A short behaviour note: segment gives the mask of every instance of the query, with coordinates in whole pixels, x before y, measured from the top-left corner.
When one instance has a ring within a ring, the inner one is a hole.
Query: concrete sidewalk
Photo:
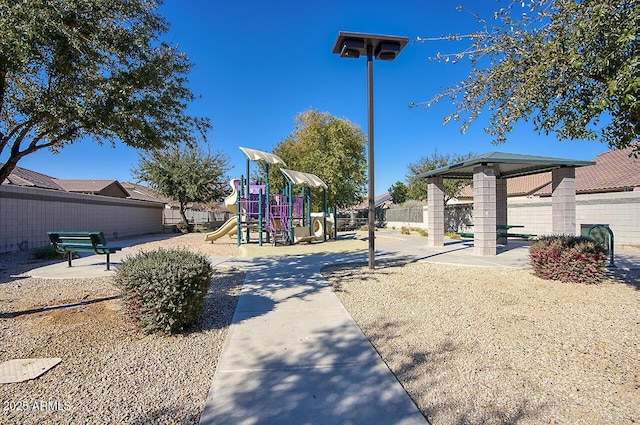
[[[201,419],[201,424],[427,424],[426,420],[356,324],[320,273],[321,266],[338,261],[362,261],[365,257],[361,253],[342,255],[332,254],[258,259],[251,265],[245,266],[246,278]]]

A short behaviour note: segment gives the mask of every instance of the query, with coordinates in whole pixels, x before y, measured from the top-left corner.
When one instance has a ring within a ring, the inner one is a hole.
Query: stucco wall
[[[43,189],[2,185],[0,189],[0,252],[7,252],[44,246],[49,243],[46,231],[103,231],[108,242],[120,238],[153,233],[161,233],[163,229],[162,217],[163,205],[157,203],[92,195],[77,194]]]

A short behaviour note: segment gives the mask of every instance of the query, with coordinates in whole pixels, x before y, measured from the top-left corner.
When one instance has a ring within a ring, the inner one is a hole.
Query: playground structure
[[[334,235],[335,212],[333,213],[327,208],[326,195],[327,186],[317,175],[282,168],[280,169],[283,179],[283,193],[279,194],[270,193],[269,174],[270,166],[277,164],[286,167],[285,162],[277,155],[248,148],[240,147],[241,151],[247,156],[246,176],[250,176],[250,162],[264,163],[266,171],[265,183],[259,182],[250,183],[248,178],[243,177],[231,180],[232,193],[224,200],[225,207],[235,215],[214,232],[208,233],[205,237],[205,241],[214,241],[225,235],[237,235],[237,245],[251,242],[253,232],[257,232],[258,243],[261,247],[264,241],[275,245],[279,243],[288,245],[305,242],[325,241]],[[311,194],[313,188],[323,188],[323,211],[311,213]],[[294,187],[301,187],[300,196],[294,195]]]

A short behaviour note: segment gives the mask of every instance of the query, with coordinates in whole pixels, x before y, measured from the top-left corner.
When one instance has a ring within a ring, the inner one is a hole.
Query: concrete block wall
[[[3,185],[0,188],[0,252],[8,252],[45,246],[49,243],[46,231],[103,231],[108,242],[116,239],[152,233],[161,233],[163,229],[163,205],[157,203],[93,195],[78,194],[34,188]]]
[[[613,232],[616,246],[627,245],[640,246],[640,190],[631,192],[619,192],[599,194],[576,194],[576,225],[575,234],[580,234],[580,224],[609,224]],[[552,220],[552,204],[551,197],[535,198],[508,198],[508,224],[524,225],[526,227],[515,229],[519,233],[527,233],[541,235],[553,233]],[[458,222],[474,222],[473,211],[470,203],[449,204],[445,209],[445,219],[449,219],[453,223],[457,223],[461,231],[474,231],[474,228],[466,228]],[[403,226],[426,228],[428,213],[428,208],[424,206],[424,223],[387,222],[387,227],[399,228]],[[458,217],[465,217],[461,220],[452,218],[452,214]],[[456,230],[447,226],[446,231]]]
[[[620,192],[616,193],[582,195],[578,196],[576,211],[577,233],[580,234],[580,224],[609,224],[614,234],[614,240],[616,245],[633,245],[640,246],[640,192]]]
[[[540,235],[552,233],[552,207],[551,198],[521,198],[515,199],[508,199],[508,224],[523,225],[526,227],[517,229],[518,233],[523,233]]]
[[[609,224],[613,232],[616,245],[631,245],[640,246],[640,192],[615,192],[599,194],[580,194],[576,196],[575,234],[579,235],[581,224]],[[552,199],[548,198],[513,198],[508,200],[508,218],[509,224],[518,224],[525,225],[525,229],[517,229],[525,233],[531,233],[539,235],[553,233],[552,218]]]

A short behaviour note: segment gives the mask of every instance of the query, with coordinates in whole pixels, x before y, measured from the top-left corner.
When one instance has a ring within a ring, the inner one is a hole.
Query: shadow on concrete
[[[226,343],[226,347],[220,358],[213,385],[201,419],[202,424],[250,423],[255,424],[289,423],[294,424],[329,423],[334,424],[364,423],[415,424],[427,422],[339,301],[320,272],[323,266],[337,263],[361,263],[367,258],[361,253],[323,253],[310,255],[259,258],[246,262],[243,268],[247,274]]]
[[[420,423],[414,420],[416,414],[398,391],[404,392],[399,385],[392,387],[394,376],[371,357],[372,350],[366,338],[354,334],[352,326],[341,326],[325,331],[318,331],[313,334],[314,343],[294,355],[285,352],[280,355],[271,354],[258,356],[261,369],[243,373],[217,372],[214,383],[220,392],[212,394],[218,397],[218,403],[203,413],[201,424],[227,424],[236,423],[269,424],[277,423],[300,424],[322,423],[331,424],[344,424],[355,423],[370,424],[383,423],[387,424]]]

